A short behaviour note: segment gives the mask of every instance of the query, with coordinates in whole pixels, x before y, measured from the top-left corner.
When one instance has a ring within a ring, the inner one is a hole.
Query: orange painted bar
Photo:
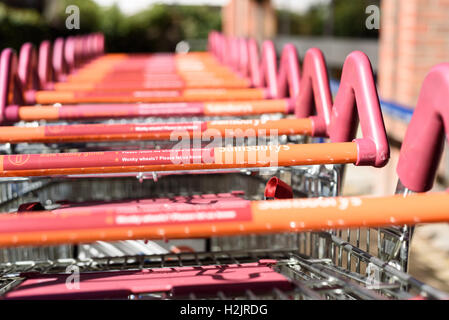
[[[96,241],[112,241],[132,239],[169,239],[196,238],[253,234],[263,234],[291,232],[316,231],[332,228],[382,227],[396,225],[413,225],[419,223],[449,222],[449,194],[444,193],[415,194],[405,197],[398,195],[383,197],[344,197],[254,201],[241,201],[224,207],[204,206],[197,205],[193,207],[180,208],[177,216],[173,216],[171,207],[161,208],[155,212],[137,208],[131,211],[116,210],[112,206],[108,210],[98,211],[95,207],[79,208],[69,213],[35,212],[24,214],[0,214],[0,225],[3,230],[0,234],[0,247],[35,245],[48,245],[68,243],[84,243]],[[157,221],[146,218],[150,216],[164,218]],[[182,223],[177,219],[182,216]],[[199,220],[199,212],[203,220]]]
[[[208,80],[203,78],[197,79],[181,80],[183,79],[169,81],[157,80],[136,80],[134,76],[133,80],[128,81],[124,81],[122,77],[121,81],[99,83],[95,82],[68,82],[56,83],[54,86],[54,90],[59,91],[91,91],[96,90],[104,92],[120,90],[121,91],[128,91],[158,89],[176,89],[181,90],[185,88],[223,88],[227,89],[234,88],[242,88],[249,87],[250,84],[248,80],[232,78],[233,79],[213,78]]]
[[[26,142],[30,143],[37,142],[46,143],[69,142],[102,141],[143,140],[168,140],[172,137],[185,136],[186,134],[192,139],[195,134],[200,136],[206,133],[213,135],[220,134],[221,137],[230,136],[240,136],[253,137],[261,135],[269,136],[270,134],[283,135],[291,135],[295,134],[312,135],[312,121],[309,119],[293,119],[270,120],[263,122],[259,120],[223,120],[203,122],[165,123],[143,124],[90,124],[29,127],[7,126],[0,127],[0,143],[17,143]]]
[[[356,163],[358,156],[357,143],[351,141],[347,143],[338,143],[248,146],[244,147],[224,147],[197,149],[145,150],[133,151],[84,152],[76,153],[34,154],[0,155],[0,177],[6,177],[46,176],[80,174],[135,172],[149,172],[195,170],[238,168],[274,167],[322,164],[335,164]]]
[[[288,100],[268,100],[258,101],[254,101],[234,101],[226,103],[222,102],[213,102],[205,103],[204,108],[204,114],[210,116],[218,115],[227,116],[240,116],[262,114],[279,113],[283,114],[288,113],[289,109]]]
[[[95,108],[74,104],[72,105],[64,105],[60,107],[48,106],[37,106],[33,107],[27,106],[21,106],[18,110],[18,118],[25,121],[48,120],[92,119],[115,118],[124,118],[160,116],[180,116],[184,114],[181,111],[179,107],[161,105],[155,106],[159,111],[152,114],[150,111],[154,108],[143,104],[125,105],[119,105],[115,104],[107,105],[95,105]],[[202,103],[195,108],[194,115],[199,116],[238,116],[257,115],[273,113],[279,113],[284,114],[289,113],[289,102],[286,100],[274,100],[260,100],[246,101],[216,102]],[[191,115],[192,115],[192,109],[183,115]],[[166,112],[160,113],[162,106]]]
[[[36,104],[53,104],[57,103],[66,104],[89,103],[113,103],[164,102],[190,102],[213,101],[250,100],[262,100],[266,98],[264,89],[188,89],[184,90],[164,90],[156,91],[154,90],[126,92],[81,92],[59,91],[37,91],[35,95]]]

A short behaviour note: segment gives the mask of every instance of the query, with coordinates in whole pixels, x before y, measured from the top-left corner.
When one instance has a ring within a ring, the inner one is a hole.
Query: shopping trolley
[[[312,90],[319,90],[323,88],[322,84],[318,81],[321,79],[327,79],[321,74],[317,75],[316,70],[317,70],[316,66],[318,65],[318,71],[323,73],[323,69],[326,70],[323,67],[322,58],[320,59],[313,60],[313,56],[314,57],[318,56],[318,58],[321,58],[317,55],[313,55],[316,51],[316,50],[311,52],[313,53],[308,55],[307,54],[305,59],[304,68],[305,72],[303,78],[305,82],[304,88],[308,88],[309,92],[304,91],[305,100],[309,99],[310,100]],[[319,128],[323,127],[323,124],[326,124],[326,120],[322,121],[316,121],[319,117],[315,117],[311,120],[316,120],[313,124],[313,128],[317,131]],[[322,90],[320,93],[319,97],[323,96],[326,98],[329,96],[328,91],[329,93],[328,89],[327,91]],[[314,63],[309,63],[312,67],[307,68],[307,61],[310,61],[309,60]],[[64,157],[64,161],[67,161],[69,158],[66,154]],[[16,158],[18,158],[13,156],[13,163],[17,163]],[[323,104],[323,102],[318,99],[319,103],[317,105]],[[286,60],[291,62],[292,63],[295,61],[290,59],[291,60]],[[308,164],[311,162],[307,161],[303,164]],[[287,159],[289,156],[287,153],[285,156]],[[73,159],[74,161],[78,161],[79,157],[78,159]],[[284,55],[283,56],[282,60],[285,60]],[[22,160],[18,160],[19,164]],[[30,159],[27,158],[27,163]],[[346,161],[350,160],[349,157]],[[96,154],[92,154],[93,157]],[[214,167],[213,163],[211,167]],[[318,63],[314,62],[318,61]],[[326,75],[325,71],[324,75]],[[28,156],[24,156],[24,158],[26,157]],[[17,159],[21,159],[20,157]],[[299,164],[297,163],[295,162],[295,164]],[[370,68],[369,65],[368,68]],[[326,88],[325,85],[324,88]],[[10,159],[9,156],[8,159]],[[307,58],[310,57],[312,58]],[[313,154],[313,149],[312,152]]]
[[[398,298],[402,299],[421,298],[447,298],[448,295],[420,282],[391,265],[329,233],[325,233],[335,258],[316,259],[302,253],[298,249],[233,251],[97,258],[82,261],[70,259],[55,261],[8,263],[1,265],[3,272],[2,279],[4,298],[32,299],[61,298],[144,298],[161,299],[186,298],[276,298],[287,299],[298,298],[363,299]],[[447,221],[448,217],[447,196],[446,192],[424,195],[415,195],[405,198],[400,195],[378,198],[345,197],[264,201],[231,201],[208,205],[207,213],[215,213],[216,218],[204,224],[186,217],[199,216],[206,208],[197,209],[179,207],[175,217],[170,209],[160,206],[154,218],[172,216],[170,223],[153,224],[148,220],[140,226],[128,222],[137,218],[146,219],[144,215],[128,215],[121,209],[112,214],[103,209],[103,214],[95,207],[96,212],[86,209],[60,219],[54,214],[29,214],[21,219],[3,215],[2,222],[8,222],[10,228],[2,227],[1,244],[10,243],[8,232],[27,229],[32,224],[45,222],[48,230],[40,232],[55,242],[61,241],[64,233],[75,233],[85,239],[98,239],[94,234],[100,230],[109,238],[120,232],[129,234],[132,230],[137,236],[162,237],[185,237],[187,231],[192,237],[222,234],[318,230],[331,226],[346,227],[372,227],[405,224]],[[369,270],[382,271],[382,278],[364,276],[350,268],[339,266],[336,262],[339,248],[349,253]],[[67,280],[73,270],[81,271],[79,291],[67,286]],[[93,220],[90,228],[84,232],[75,230],[86,216]],[[223,215],[232,207],[238,218]],[[116,217],[117,225],[108,224],[106,217]],[[175,223],[175,219],[181,219],[182,223]],[[124,229],[117,224],[127,225]],[[112,286],[118,289],[111,291]]]
[[[322,274],[326,274],[326,272],[324,272],[322,268],[315,266],[314,268],[310,268],[309,266],[309,270],[311,269],[317,271],[321,271]],[[373,297],[373,295],[369,295],[365,292],[365,297]],[[363,290],[358,289],[355,291],[360,290],[362,292],[364,292]],[[286,297],[284,296],[286,295],[282,296],[282,292],[280,292],[282,297]],[[336,104],[338,100],[338,95],[337,97]],[[279,295],[279,289],[278,291],[274,291],[277,292]],[[386,154],[384,154],[380,156],[382,157]],[[221,295],[218,295],[222,297],[223,297],[222,293]],[[303,265],[305,264],[301,264],[299,265]],[[222,290],[226,291],[225,289]],[[404,277],[401,278],[404,279]],[[360,292],[358,293],[359,295],[360,293]],[[348,295],[351,296],[351,295],[352,294]],[[356,251],[355,249],[354,251]],[[404,297],[403,295],[402,297]],[[300,259],[299,260],[300,262]],[[390,289],[391,291],[391,288]]]
[[[265,113],[290,113],[294,108],[290,100],[285,98],[285,93],[279,90],[276,66],[276,56],[273,44],[269,42],[264,45],[264,54],[270,57],[270,63],[262,64],[270,76],[266,80],[269,91],[262,88],[250,89],[270,93],[264,94],[256,101],[250,96],[244,94],[235,96],[224,91],[219,94],[225,95],[224,100],[233,101],[233,103],[216,102],[204,103],[210,100],[211,93],[204,89],[202,95],[207,95],[204,99],[199,96],[193,99],[182,99],[176,103],[150,104],[146,103],[134,104],[101,104],[67,105],[67,101],[62,98],[53,102],[63,103],[63,105],[57,108],[47,106],[33,107],[17,107],[27,101],[31,103],[30,96],[36,95],[36,89],[28,90],[21,95],[17,93],[2,103],[3,121],[15,122],[21,120],[29,121],[36,120],[57,120],[68,119],[73,120],[103,118],[145,117],[154,116],[162,117],[187,115],[188,116],[247,115],[259,115]],[[290,86],[296,92],[291,92],[291,98],[297,93],[299,74],[289,74],[293,72],[298,72],[298,68],[282,67],[286,64],[280,64],[280,71],[280,82],[284,84],[288,81]],[[31,82],[32,75],[37,68],[32,62],[37,59],[25,59],[34,55],[28,51],[33,50],[32,46],[24,46],[27,50],[23,51],[20,57],[29,62],[20,65],[28,65],[29,72],[23,72],[21,82],[27,84]],[[15,67],[14,54],[8,50],[3,53],[4,81],[11,82],[18,80],[8,79],[13,77]],[[297,61],[297,55],[294,47],[285,48],[285,56],[292,61]],[[123,102],[118,96],[113,102]],[[74,102],[78,104],[84,102],[80,99]],[[270,100],[259,101],[269,96]],[[41,82],[48,78],[49,76],[41,78]],[[144,103],[146,99],[136,100]],[[49,50],[41,50],[48,54]],[[47,83],[43,88],[47,87],[51,84]],[[47,42],[42,45],[47,48]],[[284,72],[285,69],[293,71]]]
[[[359,54],[354,54],[350,60],[349,58],[349,61],[353,61],[357,60],[356,56],[357,57],[361,58],[363,61],[363,56],[362,56]],[[384,161],[386,160],[385,155],[386,154],[381,154],[381,159],[378,161]],[[370,92],[371,95],[369,99],[372,99],[373,97],[372,92]],[[363,66],[366,67],[368,66],[369,68],[369,62],[367,66],[366,62]],[[356,161],[357,160],[356,158],[358,157],[356,157],[352,159],[352,161]],[[301,150],[306,152],[307,148],[305,148]],[[303,164],[307,164],[310,162],[308,161],[307,161]],[[367,130],[367,132],[372,132],[369,130]],[[352,124],[352,119],[350,121]],[[312,145],[312,149],[314,148]],[[384,151],[386,150],[382,150],[382,147],[381,150]],[[335,161],[339,161],[338,159]],[[349,160],[348,158],[346,161]],[[349,63],[350,65],[351,63],[351,62]],[[357,92],[359,92],[358,89]],[[375,93],[374,96],[376,96]],[[379,118],[380,120],[382,119],[380,118]],[[332,159],[331,163],[333,161]],[[354,62],[353,62],[352,63],[356,63]],[[346,69],[348,69],[347,67]],[[364,71],[366,71],[365,69]],[[381,121],[380,123],[382,123]],[[366,131],[365,129],[364,131]],[[67,157],[66,159],[68,159]],[[365,58],[366,60],[366,57]],[[363,120],[363,117],[362,118]],[[313,152],[312,153],[313,155]],[[287,154],[286,155],[287,157]],[[341,159],[340,160],[341,162]]]
[[[161,139],[166,139],[174,130],[185,131],[191,136],[194,127],[203,130],[204,127],[222,132],[226,129],[242,130],[246,134],[253,129],[256,133],[260,130],[271,129],[277,129],[281,135],[299,133],[303,134],[312,133],[317,136],[324,134],[323,125],[329,122],[330,94],[328,87],[326,70],[321,52],[317,50],[312,50],[306,54],[304,63],[305,81],[304,87],[313,79],[315,85],[322,89],[320,95],[316,100],[318,115],[308,120],[297,120],[287,119],[274,122],[261,123],[257,120],[253,121],[226,121],[222,122],[218,121],[198,123],[183,123],[169,124],[165,123],[130,125],[117,125],[97,126],[93,125],[79,126],[16,127],[2,127],[4,142],[10,143],[27,142],[55,142],[97,140],[154,139],[158,140],[158,146],[162,145]],[[296,95],[298,88],[298,72],[296,52],[291,46],[287,46],[282,54],[279,77],[270,77],[270,86],[277,90],[279,80],[279,86],[284,88],[288,83],[291,96]],[[8,51],[4,52],[5,77],[14,81],[14,55]],[[86,116],[86,111],[93,107],[80,105],[73,108],[73,111],[66,112],[66,118],[77,118],[76,114]],[[40,107],[29,107],[29,112],[39,115],[38,120],[42,115]],[[11,86],[3,92],[3,107],[6,107],[7,93],[12,90]],[[25,56],[32,57],[32,46],[25,46]],[[12,105],[5,109],[5,115],[11,114],[17,111]],[[16,148],[15,152],[24,153],[30,149],[27,145],[24,149]],[[266,44],[263,52],[272,52],[273,46]],[[53,111],[60,112],[71,107],[62,107],[60,108],[49,108]],[[277,71],[273,67],[277,66],[272,55],[271,70]],[[159,115],[158,111],[153,109],[146,115]],[[18,114],[22,115],[28,111],[20,107]],[[229,109],[229,106],[225,106],[216,114],[223,114],[223,109]],[[265,107],[257,111],[273,111]],[[301,102],[301,108],[306,108],[306,102]],[[99,149],[106,149],[106,145],[100,145]],[[262,64],[262,70],[270,69]],[[24,120],[33,120],[25,115]],[[301,115],[307,115],[300,108]],[[305,95],[312,96],[304,89]],[[22,84],[30,81],[22,79]],[[251,111],[247,108],[243,111],[247,113]],[[97,111],[89,111],[92,116]],[[118,109],[127,106],[117,105]],[[160,108],[167,112],[166,106]],[[96,150],[88,146],[87,150]],[[311,106],[314,101],[307,101]],[[125,149],[122,143],[119,148]],[[110,115],[110,110],[105,111]],[[143,106],[137,106],[140,110]],[[152,117],[151,122],[156,120]],[[31,74],[25,72],[21,74]],[[17,86],[13,88],[21,88]]]
[[[241,79],[222,66],[216,66],[218,74],[222,73],[228,79],[210,78],[214,81],[219,80],[216,85],[221,89],[200,89],[210,86],[213,81],[184,79],[188,85],[199,89],[193,89],[185,88],[186,83],[175,84],[169,82],[167,87],[172,89],[158,88],[158,83],[161,79],[156,78],[148,87],[156,86],[156,90],[149,90],[145,84],[139,83],[119,83],[110,79],[104,79],[109,82],[102,84],[93,82],[87,83],[86,75],[90,77],[102,77],[112,68],[119,68],[118,64],[123,64],[122,60],[127,58],[120,55],[109,55],[101,57],[69,77],[65,83],[56,83],[52,88],[61,90],[50,90],[30,91],[25,100],[28,104],[79,103],[99,103],[104,102],[108,103],[125,102],[188,102],[243,99],[249,100],[264,99],[266,95],[264,90],[247,88],[248,81]],[[24,50],[31,50],[31,46],[24,46]],[[137,63],[137,68],[142,68],[142,63]],[[243,89],[232,89],[236,85]],[[128,63],[123,68],[130,69]],[[84,83],[75,82],[76,78]],[[117,91],[104,91],[107,89],[112,89]],[[201,77],[207,77],[202,72]],[[131,79],[135,78],[131,72]],[[230,89],[223,89],[227,85]],[[139,89],[143,84],[143,90]],[[188,59],[186,57],[177,59]],[[163,75],[167,72],[163,71]]]
[[[56,138],[55,142],[59,142],[63,141],[63,140],[64,132],[61,136],[61,131],[68,133],[70,129],[79,130],[78,132],[83,132],[83,129],[87,129],[86,127],[78,128],[63,126],[53,126],[45,128],[40,127],[36,128],[15,128],[7,127],[3,128],[5,135],[5,139],[8,135],[10,137],[15,135],[15,133],[18,133],[19,140],[10,140],[7,142],[18,142],[23,141],[30,142],[34,142],[39,135],[38,132],[42,130],[51,132],[50,135],[56,134]],[[23,87],[25,87],[30,81],[29,80],[32,74],[29,70],[33,70],[33,61],[35,61],[32,46],[28,45],[22,46],[21,56],[21,60],[19,64],[22,70],[19,74],[19,79],[13,79],[11,75],[13,75],[14,65],[14,59],[13,55],[6,51],[6,57],[9,58],[9,67],[6,69],[10,74],[11,79],[16,80],[21,80]],[[296,124],[297,125],[302,123],[299,121],[292,122],[291,120],[284,121],[287,126],[284,126],[283,130],[280,124],[282,123],[272,123],[271,125],[267,125],[267,128],[273,128],[271,127],[279,128],[289,134],[294,133],[307,133],[304,131],[311,131],[312,127],[317,128],[319,126],[315,125],[314,127],[310,121],[306,121],[305,126],[304,124],[299,128],[295,128]],[[281,63],[280,69],[281,73],[280,79],[281,85],[285,87],[287,83],[294,88],[293,91],[290,87],[290,92],[296,92],[298,87],[298,83],[295,83],[298,75],[297,73],[292,76],[292,72],[286,72],[285,69],[284,63]],[[292,63],[297,63],[296,51],[291,48],[287,47],[282,56],[282,61],[286,60],[290,63],[289,70],[293,70],[293,72],[298,72],[297,68],[294,64],[292,69]],[[163,138],[167,138],[166,134],[173,131],[173,126],[167,128],[162,131],[156,132],[154,130],[150,132],[150,137],[155,138],[159,140]],[[228,122],[216,123],[212,123],[212,128],[215,124],[215,129],[223,130],[225,127],[228,128],[233,126]],[[85,135],[88,131],[97,133],[103,129],[105,129],[101,126],[91,126],[89,130],[85,130],[84,133]],[[319,71],[325,70],[325,66],[323,69],[324,59],[321,57],[319,52],[313,57],[319,59],[318,64],[322,69]],[[255,122],[248,123],[248,122],[245,123],[237,122],[236,129],[245,128],[245,126],[254,126]],[[276,89],[278,79],[272,75],[275,73],[271,72],[271,86]],[[265,43],[264,51],[264,55],[267,55],[266,52],[273,52],[273,46]],[[133,136],[121,131],[121,139],[128,139],[133,138]],[[192,124],[175,124],[179,128],[184,129],[188,128],[192,126]],[[272,67],[276,68],[275,56],[271,55],[272,61],[271,66],[272,70],[277,71]],[[110,134],[114,132],[105,133],[107,134],[102,137],[109,140],[113,139],[113,135]],[[155,125],[139,125],[138,127],[142,128],[151,128],[155,130]],[[19,151],[20,153],[26,153],[26,150],[30,150],[28,146],[21,150],[20,151],[16,148],[15,152]],[[139,133],[138,135],[140,139],[148,139],[149,137],[144,134]],[[21,163],[20,156],[14,158],[13,163]],[[54,152],[53,149],[44,149],[43,150],[41,146],[36,150],[40,150],[40,152],[47,150]],[[48,44],[45,43],[45,45],[43,45],[44,51],[48,53]],[[325,74],[318,78],[321,79],[327,79],[327,75]],[[261,69],[267,69],[265,66],[266,63],[262,63]],[[141,174],[138,179],[146,178]],[[86,140],[86,135],[80,139],[82,140]],[[256,129],[264,129],[263,125]],[[103,144],[100,149],[104,149],[106,148]],[[308,55],[306,55],[306,61],[313,58],[307,58]],[[25,185],[26,190],[27,183],[19,183]],[[93,137],[94,140],[98,140],[98,137]],[[131,127],[135,127],[137,126],[128,126],[128,130]],[[152,174],[150,178],[154,178],[154,174]],[[323,112],[324,116],[329,113]],[[330,96],[328,89],[327,96]],[[116,149],[119,147],[116,146],[112,149]],[[163,127],[162,124],[156,126]],[[121,144],[119,149],[123,149]],[[134,138],[138,137],[135,133]],[[15,194],[17,198],[19,193]],[[162,144],[158,141],[159,146]],[[106,193],[103,198],[107,197]],[[56,43],[54,47],[58,47]],[[76,108],[78,109],[81,107],[77,106]],[[90,106],[86,106],[84,107],[90,108]],[[79,145],[75,147],[79,149]],[[48,61],[48,58],[43,60]],[[73,139],[73,136],[68,140]],[[83,198],[78,198],[79,201]],[[126,126],[125,126],[125,130],[127,131]],[[266,58],[265,61],[269,61]],[[285,75],[286,79],[283,79]],[[264,111],[267,111],[266,107]],[[322,109],[325,111],[328,109]],[[124,126],[121,126],[122,130]],[[89,193],[90,196],[93,193]],[[55,51],[61,52],[60,50]],[[120,130],[115,132],[120,132]],[[24,194],[22,192],[19,194]],[[321,105],[321,102],[318,104]],[[79,191],[77,194],[79,195]]]

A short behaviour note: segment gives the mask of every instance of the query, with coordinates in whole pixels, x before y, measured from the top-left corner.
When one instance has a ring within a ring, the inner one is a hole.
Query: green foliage
[[[363,0],[350,1],[344,0],[334,0],[335,5],[335,9],[334,13],[335,17],[334,22],[334,35],[341,37],[378,37],[378,30],[368,30],[365,25],[365,21],[368,16],[365,12],[367,6],[371,4],[379,5],[379,1]]]
[[[200,6],[170,6],[157,4],[130,17],[124,18],[125,23],[121,27],[121,31],[108,34],[107,29],[103,28],[110,43],[109,49],[113,51],[173,51],[177,43],[184,39],[205,39],[211,30],[216,30],[221,28],[221,17],[219,8]]]
[[[21,44],[28,41],[39,42],[50,36],[49,26],[44,22],[37,11],[28,9],[17,9],[11,8],[0,2],[0,48],[11,47],[19,50]]]
[[[299,14],[282,10],[278,11],[278,29],[291,35],[315,36],[328,35],[332,35],[338,37],[349,37],[372,38],[378,37],[378,30],[368,30],[365,25],[365,21],[368,16],[365,12],[367,6],[372,4],[380,6],[380,0],[333,0],[333,17],[330,4],[319,4],[311,6],[307,12]],[[290,25],[287,31],[285,24]]]
[[[89,33],[95,31],[100,31],[105,34],[107,51],[114,52],[173,51],[179,41],[187,39],[206,39],[208,34],[212,30],[221,30],[221,12],[219,7],[200,6],[154,5],[131,16],[124,15],[116,5],[109,7],[101,7],[91,0],[58,0],[50,2],[50,6],[41,16],[36,10],[10,8],[0,2],[0,48],[11,47],[18,50],[23,43],[29,41],[37,44],[46,39],[54,39],[59,36],[64,36]],[[80,9],[80,30],[69,30],[65,28],[65,21],[67,17],[65,10],[68,5],[77,5]]]

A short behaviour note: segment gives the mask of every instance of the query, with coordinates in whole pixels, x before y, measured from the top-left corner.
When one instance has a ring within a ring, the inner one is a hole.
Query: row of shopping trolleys
[[[341,197],[345,165],[383,167],[389,160],[389,147],[370,61],[364,53],[355,50],[346,58],[337,95],[331,94],[325,59],[320,49],[312,48],[299,57],[294,45],[286,44],[278,58],[272,41],[265,41],[260,48],[254,39],[230,38],[213,31],[209,36],[207,52],[134,54],[104,54],[104,38],[100,33],[42,42],[38,49],[26,42],[18,55],[11,49],[2,50],[0,65],[0,143],[1,206],[4,214],[0,215],[0,299],[60,299],[99,298],[122,299],[235,298],[258,299],[446,299],[448,295],[408,275],[409,246],[415,224],[449,221],[448,195],[444,192],[424,193],[432,188],[445,134],[449,88],[449,64],[434,66],[423,83],[420,97],[401,148],[396,195],[384,197]],[[78,290],[72,290],[65,280],[75,271],[80,273]]]

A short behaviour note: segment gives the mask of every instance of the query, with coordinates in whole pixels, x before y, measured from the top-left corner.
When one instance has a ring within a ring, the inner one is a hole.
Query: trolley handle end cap
[[[365,138],[363,139],[356,139],[352,140],[357,144],[357,161],[354,165],[361,166],[366,166],[383,167],[387,164],[389,157],[389,150],[378,150],[375,142],[370,139]]]

